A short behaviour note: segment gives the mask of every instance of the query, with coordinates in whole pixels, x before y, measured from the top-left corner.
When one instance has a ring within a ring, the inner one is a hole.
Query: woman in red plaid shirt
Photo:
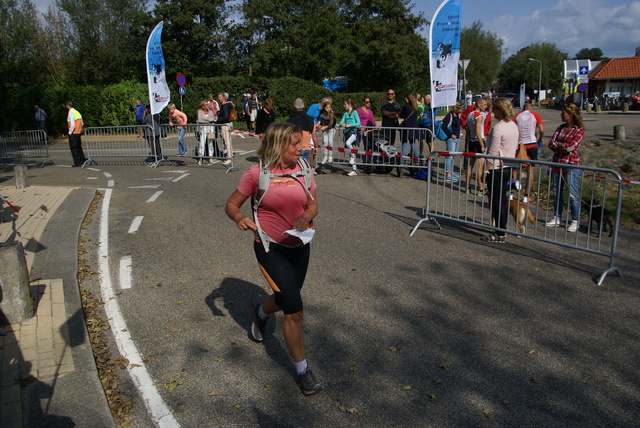
[[[564,123],[557,128],[550,141],[548,147],[554,152],[553,161],[561,164],[580,165],[580,160],[578,152],[584,137],[584,128],[579,108],[575,104],[571,103],[562,108],[561,119]],[[554,206],[554,216],[551,221],[546,223],[546,227],[555,227],[561,224],[564,201],[563,197],[564,185],[568,183],[569,193],[569,206],[571,214],[571,222],[567,228],[567,232],[576,232],[579,228],[579,210],[580,206],[579,191],[579,183],[580,171],[572,168],[563,167],[552,169],[551,178],[555,197]]]

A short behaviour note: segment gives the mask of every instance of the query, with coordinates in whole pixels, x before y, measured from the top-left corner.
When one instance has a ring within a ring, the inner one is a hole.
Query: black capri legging
[[[291,314],[299,312],[303,310],[303,306],[300,291],[303,285],[306,275],[309,262],[310,252],[309,244],[298,247],[291,248],[272,243],[270,245],[270,252],[266,252],[261,242],[254,242],[254,249],[258,263],[265,278],[275,293],[276,304],[282,309],[285,314]]]

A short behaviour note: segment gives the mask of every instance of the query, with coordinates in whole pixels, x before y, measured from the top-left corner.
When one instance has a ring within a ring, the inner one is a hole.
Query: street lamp
[[[539,84],[538,93],[538,106],[540,106],[541,86],[542,67],[542,61],[532,58],[528,58],[528,60],[533,61],[539,62],[540,64]]]

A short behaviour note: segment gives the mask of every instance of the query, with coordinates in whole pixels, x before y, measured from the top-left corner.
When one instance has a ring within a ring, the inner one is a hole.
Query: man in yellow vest
[[[72,167],[81,167],[87,159],[84,155],[81,144],[81,137],[83,130],[83,120],[81,114],[75,109],[74,109],[71,101],[66,101],[66,108],[69,110],[67,120],[68,124],[69,146],[73,158],[74,164]]]

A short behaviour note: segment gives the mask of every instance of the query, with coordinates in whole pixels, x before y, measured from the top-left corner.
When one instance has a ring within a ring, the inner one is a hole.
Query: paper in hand
[[[284,234],[288,234],[288,235],[297,237],[305,244],[309,243],[312,239],[315,233],[315,229],[309,228],[304,231],[302,231],[295,229],[288,230],[282,233]]]

